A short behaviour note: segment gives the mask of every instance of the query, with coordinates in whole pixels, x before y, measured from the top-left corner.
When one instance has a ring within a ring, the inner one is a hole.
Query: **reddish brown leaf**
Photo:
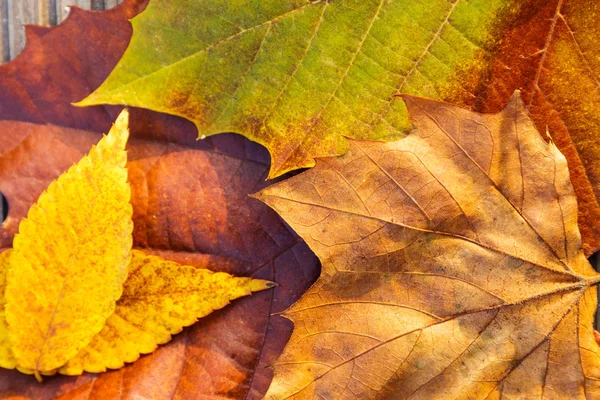
[[[228,398],[259,398],[270,382],[269,372],[263,368],[279,354],[290,332],[290,327],[278,317],[270,318],[270,313],[282,311],[301,295],[316,278],[318,272],[317,261],[305,245],[267,208],[247,195],[265,187],[267,168],[264,149],[238,136],[225,135],[199,144],[196,149],[157,141],[132,140],[128,149],[130,161],[128,165],[134,211],[134,246],[153,250],[162,256],[179,262],[242,275],[259,277],[277,281],[281,286],[272,293],[259,293],[209,317],[177,337],[175,341],[119,372],[102,375],[96,378],[51,378],[41,386],[30,378],[11,371],[2,371],[3,393],[16,393],[34,398],[48,398],[63,391],[55,385],[77,388],[86,382],[96,385],[119,376],[120,385],[129,388],[122,391],[122,399],[134,394],[157,398],[169,398],[173,392],[179,395],[217,395]],[[10,208],[9,215],[0,232],[2,247],[9,247],[19,221],[30,205],[52,179],[79,158],[99,137],[97,133],[45,125],[2,121],[0,125],[0,140],[8,141],[10,136],[13,145],[0,158],[0,190],[7,198]]]
[[[176,337],[174,341],[124,369],[99,375],[86,374],[79,377],[53,376],[40,385],[31,378],[14,371],[0,370],[0,398],[96,398],[100,399],[220,397],[225,398],[261,398],[270,383],[271,371],[265,368],[281,353],[292,327],[281,317],[270,317],[270,313],[282,311],[301,295],[318,275],[318,261],[302,241],[267,207],[247,196],[266,186],[265,180],[268,169],[268,155],[264,149],[238,136],[224,135],[196,143],[196,129],[186,121],[174,117],[133,109],[131,118],[132,138],[129,148],[129,172],[134,210],[134,246],[144,248],[173,260],[246,276],[262,277],[276,281],[281,285],[270,293],[259,293],[214,314]],[[49,182],[77,161],[99,138],[98,131],[106,131],[119,109],[115,107],[75,108],[69,104],[83,97],[102,81],[125,49],[132,28],[126,20],[144,7],[142,2],[131,0],[108,12],[86,12],[75,8],[65,23],[54,29],[28,28],[28,46],[16,60],[0,67],[0,190],[9,202],[9,216],[0,230],[0,248],[9,248],[18,223]]]

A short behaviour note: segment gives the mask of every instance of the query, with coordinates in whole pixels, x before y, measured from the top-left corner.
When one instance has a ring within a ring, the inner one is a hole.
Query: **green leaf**
[[[139,106],[186,117],[197,125],[201,137],[223,132],[237,132],[267,147],[272,155],[271,178],[293,169],[314,165],[314,158],[342,154],[349,148],[345,137],[390,140],[403,136],[410,128],[404,103],[394,94],[407,93],[433,98],[456,99],[472,98],[481,77],[489,72],[493,52],[502,41],[497,28],[513,23],[528,3],[498,0],[421,0],[321,0],[310,2],[303,0],[180,0],[168,1],[153,0],[144,13],[133,19],[134,36],[123,58],[99,89],[78,105],[123,104]]]

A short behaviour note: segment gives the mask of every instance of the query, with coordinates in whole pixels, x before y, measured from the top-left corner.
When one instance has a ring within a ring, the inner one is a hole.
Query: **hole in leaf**
[[[0,223],[1,223],[7,218],[9,207],[8,208],[8,203],[4,195],[0,192]]]

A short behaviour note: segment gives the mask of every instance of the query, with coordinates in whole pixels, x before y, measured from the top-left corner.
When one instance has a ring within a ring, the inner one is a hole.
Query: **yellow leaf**
[[[89,345],[80,350],[78,354],[58,371],[63,374],[72,375],[80,374],[84,371],[93,372],[102,372],[109,368],[120,368],[127,362],[133,362],[142,354],[150,353],[160,344],[168,342],[173,335],[210,313],[227,305],[231,300],[273,287],[273,283],[265,280],[235,277],[225,273],[185,266],[134,250],[129,267],[129,276],[123,287],[123,295],[117,303],[115,311],[107,320],[101,332],[95,336]],[[7,335],[3,304],[0,301],[0,367],[11,369],[17,367]],[[3,290],[7,263],[10,250],[0,254],[0,290]],[[30,374],[34,371],[17,366],[22,372]]]
[[[13,369],[16,367],[16,361],[14,357],[8,336],[8,328],[5,316],[5,305],[6,303],[5,298],[2,294],[0,297],[0,368]],[[6,273],[8,269],[9,253],[10,255],[11,249],[0,253],[0,294],[4,293],[6,285]]]
[[[132,208],[129,203],[130,192],[125,165],[127,157],[124,149],[128,138],[128,113],[123,111],[110,131],[88,154],[50,185],[20,224],[19,233],[15,236],[6,279],[6,318],[8,325],[8,334],[15,358],[20,367],[38,372],[51,371],[63,365],[89,343],[102,328],[106,320],[114,311],[115,303],[121,295],[123,283],[126,279],[132,244]]]
[[[83,372],[102,372],[109,368],[114,369],[123,367],[124,363],[135,361],[142,354],[146,354],[155,350],[159,344],[167,343],[173,334],[179,333],[183,327],[192,325],[200,318],[226,306],[232,300],[273,286],[272,282],[256,279],[235,277],[225,273],[185,266],[134,250],[129,268],[130,273],[123,290],[123,295],[117,304],[114,314],[107,319],[105,326],[99,334],[95,336],[91,343],[59,370],[62,374],[77,375]]]

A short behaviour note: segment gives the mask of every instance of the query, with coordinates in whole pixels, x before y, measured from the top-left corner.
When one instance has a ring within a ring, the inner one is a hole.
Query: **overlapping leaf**
[[[596,115],[599,108],[598,63],[594,56],[600,11],[595,3],[584,0],[445,1],[323,0],[309,2],[294,0],[248,0],[234,3],[211,0],[173,2],[153,0],[144,13],[133,19],[134,35],[126,53],[107,80],[81,104],[129,104],[186,117],[196,124],[202,137],[222,132],[238,132],[266,146],[272,155],[271,177],[299,167],[313,166],[315,157],[343,154],[348,148],[347,138],[391,140],[402,136],[410,129],[405,106],[396,93],[407,93],[474,107],[478,111],[498,111],[515,89],[523,88],[526,101],[532,105],[537,128],[543,132],[548,124],[560,149],[567,155],[580,204],[580,213],[586,254],[590,254],[600,247],[599,173],[595,165],[600,147],[600,133]]]
[[[202,324],[185,330],[169,344],[119,371],[76,377],[55,376],[38,385],[18,372],[0,371],[0,393],[4,396],[23,396],[29,398],[72,398],[78,396],[121,399],[135,397],[160,398],[202,396],[262,398],[272,376],[264,366],[270,364],[283,348],[292,327],[283,319],[269,315],[287,307],[314,281],[319,268],[314,256],[271,210],[246,196],[265,186],[268,156],[264,150],[238,137],[229,135],[197,142],[195,128],[182,119],[130,109],[131,136],[150,140],[134,140],[128,148],[134,219],[134,246],[178,263],[245,276],[253,276],[279,282],[280,286],[270,293],[258,293],[204,319]],[[105,107],[74,108],[69,103],[79,100],[104,79],[126,46],[131,29],[127,19],[137,2],[127,1],[115,10],[101,13],[75,10],[63,25],[52,29],[27,28],[30,40],[21,56],[0,68],[0,85],[12,88],[0,92],[2,119],[36,122],[32,123],[1,122],[0,171],[0,191],[7,196],[10,212],[0,231],[0,248],[9,247],[20,220],[46,186],[79,159],[99,138],[99,134],[70,128],[106,131],[119,108]],[[22,101],[29,107],[11,107]]]
[[[108,317],[102,329],[59,368],[39,371],[24,367],[13,352],[14,347],[8,336],[9,328],[4,317],[4,301],[0,305],[0,367],[12,369],[16,368],[25,373],[52,375],[57,371],[66,375],[79,375],[84,372],[104,372],[108,368],[115,369],[122,368],[126,363],[136,361],[141,355],[153,352],[159,344],[164,344],[171,340],[172,335],[181,332],[182,328],[191,325],[200,318],[226,306],[230,301],[274,286],[272,282],[256,279],[235,277],[221,272],[215,273],[209,270],[184,266],[133,249],[128,267],[128,277],[123,287],[123,294],[116,304],[114,312]],[[0,291],[4,293],[6,276],[10,265],[14,268],[19,266],[14,264],[18,259],[10,259],[17,251],[8,249],[0,254]],[[65,336],[70,333],[76,336],[81,333],[68,331],[70,320],[62,328],[67,331]],[[97,282],[96,286],[103,286],[104,282]]]
[[[352,140],[350,151],[342,157],[319,160],[315,168],[264,190],[258,196],[281,214],[323,261],[322,277],[285,315],[294,322],[294,334],[275,366],[276,375],[266,398],[466,398],[543,397],[567,399],[597,398],[600,393],[600,348],[594,340],[592,325],[597,302],[595,286],[600,280],[583,255],[576,222],[577,205],[564,157],[553,144],[545,143],[528,118],[518,93],[499,114],[478,114],[443,103],[412,97],[406,99],[416,130],[405,139],[387,144]]]
[[[130,193],[125,166],[127,159],[125,148],[129,134],[127,127],[128,113],[123,111],[108,135],[91,148],[90,152],[45,190],[20,224],[19,233],[15,236],[4,296],[6,300],[5,313],[12,350],[20,367],[38,372],[52,371],[60,367],[79,352],[103,327],[121,294],[131,256],[133,226]]]
[[[233,4],[210,0],[199,2],[151,2],[145,13],[133,20],[134,36],[124,57],[101,87],[81,104],[128,104],[176,114],[194,120],[202,136],[229,131],[239,132],[267,147],[272,157],[271,177],[277,176],[290,170],[314,165],[314,156],[341,154],[349,147],[343,136],[374,139],[397,138],[409,128],[404,105],[394,94],[407,91],[421,95],[436,96],[440,93],[456,92],[456,75],[462,70],[480,76],[487,68],[488,53],[498,45],[498,39],[489,34],[495,25],[511,23],[525,4],[509,8],[504,1],[479,1],[467,3],[442,1],[416,2],[372,0],[311,1],[265,1],[249,0]],[[474,88],[461,88],[465,93]]]

